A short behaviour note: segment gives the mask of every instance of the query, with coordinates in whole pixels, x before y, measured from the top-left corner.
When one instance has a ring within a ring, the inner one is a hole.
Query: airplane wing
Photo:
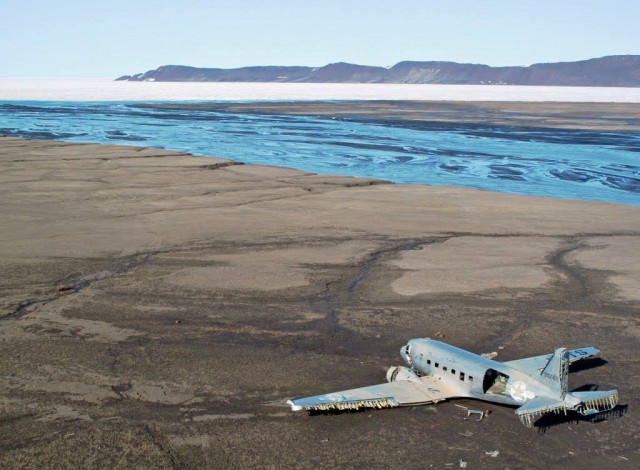
[[[539,356],[509,361],[504,363],[516,368],[526,373],[531,374],[542,371],[547,364],[553,354],[548,354]],[[601,351],[593,347],[586,347],[584,348],[580,348],[568,351],[569,362],[570,364],[579,360],[589,358],[595,356]]]
[[[442,382],[430,376],[421,377],[416,381],[398,381],[337,392],[309,397],[292,399],[288,401],[294,411],[303,409],[324,411],[333,410],[356,410],[362,408],[383,408],[433,403],[454,397],[455,394],[442,388]]]

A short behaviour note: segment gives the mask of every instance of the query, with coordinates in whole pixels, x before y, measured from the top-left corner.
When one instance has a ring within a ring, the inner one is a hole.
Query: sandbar
[[[147,148],[0,138],[0,467],[311,468],[325,467],[414,468],[457,466],[461,459],[471,468],[631,468],[638,457],[640,423],[625,412],[640,407],[637,391],[640,296],[640,207],[502,194],[464,188],[395,185],[378,180],[306,173],[285,168],[243,165],[222,156],[199,156]],[[511,408],[465,400],[431,406],[320,416],[289,412],[285,399],[383,382],[386,366],[400,363],[398,349],[412,337],[435,337],[478,353],[498,352],[497,361],[542,354],[560,347],[597,346],[604,360],[589,362],[571,374],[570,389],[591,384],[620,390],[621,406],[603,422],[558,417],[531,429],[522,426]],[[493,411],[483,422],[466,421],[464,410],[456,405]]]

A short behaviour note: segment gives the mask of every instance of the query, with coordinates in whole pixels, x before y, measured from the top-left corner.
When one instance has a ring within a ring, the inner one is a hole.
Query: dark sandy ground
[[[391,185],[369,180],[308,174],[288,169],[239,165],[227,160],[191,156],[162,150],[0,138],[0,468],[320,468],[459,468],[462,460],[471,468],[637,468],[640,426],[638,422],[640,275],[640,207],[514,196],[459,188]],[[535,428],[524,428],[509,407],[462,400],[421,407],[316,416],[291,412],[283,403],[286,398],[383,382],[386,366],[400,364],[398,349],[409,337],[436,337],[478,353],[498,351],[497,361],[551,352],[557,347],[597,346],[603,356],[573,369],[569,388],[593,385],[619,389],[621,406],[600,421],[567,417],[540,420]],[[490,417],[480,422],[466,421],[463,407],[491,409]]]

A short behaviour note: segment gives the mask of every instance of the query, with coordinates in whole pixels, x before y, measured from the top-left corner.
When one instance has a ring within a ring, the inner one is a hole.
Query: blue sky
[[[107,0],[0,0],[0,77],[111,77],[145,71],[168,63],[208,67],[236,67],[248,65],[304,65],[317,66],[339,61],[386,66],[402,60],[447,60],[495,65],[529,65],[533,63],[577,60],[614,54],[640,54],[640,0],[474,0],[262,0]]]

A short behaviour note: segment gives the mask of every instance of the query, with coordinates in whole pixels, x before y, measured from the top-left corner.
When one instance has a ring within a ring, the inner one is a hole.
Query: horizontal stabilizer
[[[308,397],[292,399],[287,402],[295,412],[301,409],[322,411],[337,410],[355,410],[363,408],[384,408],[402,406],[408,406],[438,402],[450,397],[426,383],[429,377],[422,377],[419,382],[401,381],[376,385],[343,391]]]
[[[600,353],[600,350],[594,347],[586,347],[584,348],[580,348],[568,351],[569,362],[570,364],[583,359],[590,358]]]
[[[544,397],[537,397],[515,410],[516,415],[517,415],[522,423],[529,428],[536,419],[544,414],[552,412],[557,413],[562,412],[566,413],[567,408],[564,400],[556,400]]]
[[[611,410],[617,405],[619,396],[617,390],[611,390],[607,391],[575,392],[568,393],[568,395],[581,401],[580,403],[575,409],[581,414],[586,416],[602,412]]]
[[[515,412],[523,424],[530,427],[535,420],[544,414],[549,413],[557,413],[570,411],[574,411],[586,416],[608,411],[614,408],[618,402],[618,394],[617,390],[612,390],[608,391],[582,392],[569,392],[564,400],[556,400],[545,397],[537,397],[515,410]]]

